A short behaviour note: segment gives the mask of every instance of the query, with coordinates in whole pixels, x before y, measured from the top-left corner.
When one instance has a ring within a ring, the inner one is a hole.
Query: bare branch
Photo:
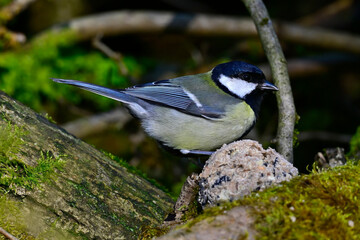
[[[243,0],[243,1],[254,21],[256,26],[271,68],[273,78],[275,83],[279,89],[278,93],[276,94],[279,111],[279,116],[277,136],[277,149],[289,162],[293,163],[293,134],[295,122],[295,107],[290,84],[287,68],[286,61],[268,13],[265,6],[261,0]]]
[[[355,35],[344,33],[337,31],[328,30],[320,28],[310,27],[304,27],[299,25],[293,24],[283,24],[279,23],[277,26],[277,31],[280,37],[285,40],[290,42],[308,45],[311,46],[317,46],[323,48],[333,49],[351,52],[356,53],[360,53],[360,37]]]
[[[117,63],[119,70],[122,75],[128,75],[129,72],[123,61],[123,57],[121,53],[117,52],[116,52],[111,49],[101,41],[102,36],[99,34],[93,39],[92,44],[93,46],[102,52],[108,57],[112,59]]]
[[[106,36],[133,33],[148,33],[171,32],[185,33],[190,35],[215,36],[257,37],[256,27],[250,18],[246,18],[224,17],[224,16],[201,14],[194,15],[186,14],[177,14],[169,12],[143,11],[119,11],[117,12],[111,12],[74,19],[67,23],[53,28],[54,32],[65,30],[69,30],[73,31],[79,40],[90,39],[94,38],[98,33],[102,33]],[[274,25],[282,40],[303,44],[325,48],[334,49],[356,53],[360,53],[360,36],[329,30],[302,26],[295,24],[280,22],[275,22]]]
[[[327,73],[330,70],[340,66],[346,66],[350,68],[356,66],[360,63],[360,58],[353,55],[334,53],[335,54],[330,54],[315,56],[307,58],[302,58],[288,59],[287,61],[288,71],[291,78],[298,77],[310,76]],[[267,79],[272,79],[271,70],[269,64],[262,64],[258,66],[264,73]]]
[[[26,41],[26,37],[25,35],[21,33],[13,32],[4,27],[0,26],[0,40],[5,48],[13,48],[25,43]]]
[[[338,0],[334,2],[332,2],[319,10],[313,13],[312,14],[301,18],[298,22],[302,24],[303,25],[311,26],[312,25],[318,25],[327,20],[328,19],[332,18],[341,12],[350,8],[354,2],[354,0]]]
[[[4,24],[15,17],[17,15],[26,8],[32,3],[37,0],[13,0],[11,3],[0,9],[0,21],[3,25]]]
[[[76,136],[80,138],[104,131],[104,130],[115,127],[121,129],[131,118],[130,114],[123,108],[119,108],[108,112],[97,115],[79,119],[72,122],[67,123],[62,126],[65,130]]]
[[[19,239],[7,232],[7,231],[0,227],[0,234],[1,234],[6,238],[12,240],[17,240]]]

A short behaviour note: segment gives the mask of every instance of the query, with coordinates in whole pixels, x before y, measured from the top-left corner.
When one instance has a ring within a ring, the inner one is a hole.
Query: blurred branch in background
[[[360,64],[360,57],[350,54],[333,53],[324,54],[305,58],[289,59],[287,61],[288,71],[291,78],[311,76],[327,73],[330,70],[335,67],[346,65],[350,66],[351,65],[355,66]],[[267,79],[272,79],[271,70],[269,64],[262,64],[258,66],[263,70],[263,71]]]
[[[58,25],[51,29],[55,33],[61,33],[61,31],[73,31],[76,36],[79,40],[85,40],[94,38],[97,34],[101,33],[105,36],[111,36],[130,33],[143,33],[176,32],[199,36],[225,36],[248,37],[257,37],[257,32],[255,26],[250,18],[245,18],[227,17],[215,15],[199,14],[194,15],[188,14],[182,14],[167,12],[145,11],[120,11],[105,13],[74,19],[65,24]],[[275,21],[274,26],[278,34],[282,40],[317,47],[340,50],[355,53],[360,53],[360,36],[350,34],[338,31],[302,26],[292,23],[287,23],[279,21]],[[47,34],[48,32],[42,33]]]
[[[331,19],[339,13],[348,9],[352,6],[354,0],[337,0],[324,7],[317,11],[298,20],[298,22],[302,25],[311,26],[316,25],[320,25],[325,21]]]
[[[32,3],[36,0],[14,0],[7,5],[1,8],[0,9],[0,47],[3,48],[13,48],[18,46],[26,42],[26,37],[24,34],[20,33],[16,33],[9,30],[5,27],[4,27],[6,23],[7,23],[11,20]]]
[[[302,26],[295,24],[284,23],[278,22],[276,27],[278,35],[284,40],[295,43],[324,48],[340,50],[360,54],[360,36],[358,36],[337,31],[313,27],[308,27]]]
[[[278,127],[276,139],[277,147],[278,152],[286,158],[289,162],[293,163],[293,138],[296,114],[295,106],[292,92],[288,73],[286,60],[266,8],[261,0],[243,0],[243,1],[249,12],[255,24],[264,49],[269,62],[273,78],[275,83],[279,89],[276,95],[277,97],[277,103],[279,111]]]
[[[352,137],[352,135],[348,134],[344,134],[336,133],[321,131],[306,131],[304,132],[300,132],[300,135],[299,133],[298,138],[299,142],[311,141],[318,140],[326,142],[335,142],[339,144],[348,144],[350,141]]]
[[[95,48],[99,50],[103,53],[108,57],[116,62],[118,66],[120,74],[126,76],[130,73],[129,72],[123,61],[123,56],[121,53],[113,51],[113,50],[106,45],[101,41],[102,35],[103,34],[97,34],[93,40],[92,39],[92,44]]]
[[[2,26],[0,26],[0,48],[4,48],[6,49],[18,47],[20,45],[25,43],[26,41],[26,37],[25,35],[21,33],[13,32]]]
[[[111,111],[88,117],[77,119],[79,120],[72,121],[61,126],[65,129],[65,130],[80,138],[83,138],[93,134],[99,133],[112,128],[121,129],[126,123],[132,119],[129,113],[123,108],[117,108]]]
[[[22,11],[27,8],[30,4],[36,1],[37,0],[14,0],[5,6],[0,9],[0,24],[4,25],[5,24],[16,16]]]
[[[346,146],[350,141],[353,135],[349,134],[345,134],[332,132],[322,131],[303,131],[298,134],[297,138],[299,143],[302,143],[310,141],[321,141],[327,143],[345,144]],[[273,140],[273,136],[269,134],[264,134],[260,136],[258,134],[256,131],[252,131],[248,136],[252,139],[258,139],[260,142],[265,143],[269,143]]]

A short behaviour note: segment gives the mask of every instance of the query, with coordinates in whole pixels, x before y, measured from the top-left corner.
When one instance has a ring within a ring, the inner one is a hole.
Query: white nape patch
[[[196,105],[196,106],[200,108],[201,106],[202,108],[202,105],[196,96],[190,92],[185,89],[183,89],[184,91]]]
[[[239,78],[230,78],[222,74],[221,73],[219,80],[219,82],[229,90],[229,91],[238,96],[241,98],[243,98],[248,94],[255,90],[257,86],[257,84],[255,83],[248,82]]]

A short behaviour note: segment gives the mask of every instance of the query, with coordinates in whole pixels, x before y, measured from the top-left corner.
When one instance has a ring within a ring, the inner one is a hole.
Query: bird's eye
[[[251,75],[250,75],[246,73],[245,73],[241,75],[241,79],[245,80],[246,81],[250,81],[252,79]]]

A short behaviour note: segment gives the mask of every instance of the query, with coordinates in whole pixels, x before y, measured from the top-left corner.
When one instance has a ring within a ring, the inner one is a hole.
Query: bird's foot
[[[202,155],[211,155],[215,152],[212,151],[208,151],[196,150],[191,150],[181,149],[180,152],[185,155],[189,154]]]

